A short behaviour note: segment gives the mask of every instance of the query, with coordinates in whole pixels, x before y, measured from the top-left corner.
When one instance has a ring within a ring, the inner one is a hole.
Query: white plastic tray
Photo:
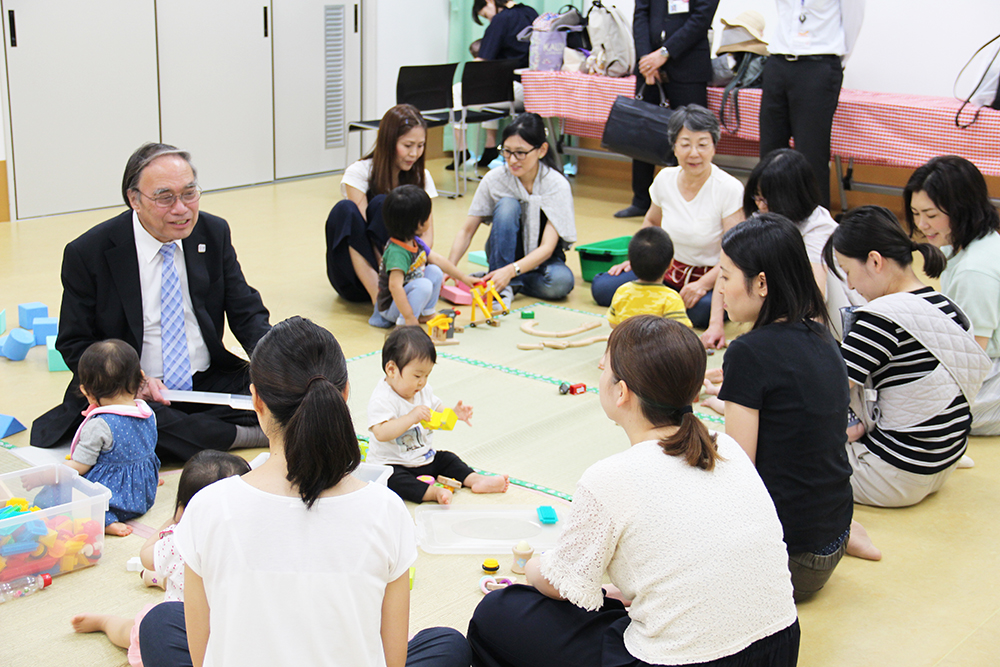
[[[426,552],[436,554],[482,554],[509,553],[512,547],[522,540],[528,541],[536,553],[555,547],[562,530],[570,507],[560,504],[552,504],[559,519],[555,524],[543,524],[538,521],[536,505],[461,506],[423,505],[416,508],[415,517],[418,545]]]

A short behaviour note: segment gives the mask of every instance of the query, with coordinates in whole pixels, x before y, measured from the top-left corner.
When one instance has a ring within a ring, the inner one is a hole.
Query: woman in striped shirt
[[[855,320],[846,328],[841,348],[853,390],[852,405],[863,423],[849,429],[848,453],[853,470],[851,481],[855,502],[884,507],[911,506],[941,488],[965,454],[971,422],[970,404],[989,368],[989,361],[973,337],[968,319],[951,300],[922,283],[912,268],[914,250],[922,253],[926,275],[938,278],[947,263],[942,251],[930,243],[914,244],[888,209],[865,205],[847,212],[825,247],[827,263],[832,267],[834,258],[847,275],[848,283],[871,302],[854,311]]]

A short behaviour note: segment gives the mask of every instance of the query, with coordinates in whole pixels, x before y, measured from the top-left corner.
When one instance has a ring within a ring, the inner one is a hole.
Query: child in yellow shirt
[[[673,245],[668,233],[661,228],[652,226],[640,229],[632,238],[628,247],[628,258],[637,280],[623,284],[615,292],[607,317],[612,328],[630,317],[641,314],[648,314],[676,320],[688,327],[693,326],[687,315],[683,300],[678,292],[663,283],[663,278],[673,258]]]

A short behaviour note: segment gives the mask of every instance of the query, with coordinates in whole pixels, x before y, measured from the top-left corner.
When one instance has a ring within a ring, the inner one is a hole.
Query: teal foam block
[[[56,335],[51,335],[46,338],[48,368],[50,372],[71,371],[65,362],[60,352],[55,348],[55,344],[57,337]]]
[[[36,347],[37,346],[46,344],[46,339],[50,336],[56,336],[58,327],[58,318],[52,317],[46,317],[42,318],[36,318],[33,323],[34,327],[33,330]]]
[[[4,438],[25,430],[27,429],[16,419],[12,416],[0,414],[0,438]]]
[[[32,302],[30,303],[19,304],[18,308],[19,320],[19,326],[24,329],[33,329],[33,324],[35,319],[48,317],[48,307],[44,304],[40,302]]]
[[[3,334],[6,330],[6,309],[2,309],[0,312],[0,334]]]
[[[488,267],[488,260],[485,251],[473,251],[468,253],[468,260],[472,263],[479,265]]]
[[[26,356],[28,351],[34,344],[34,337],[31,332],[21,328],[15,328],[7,335],[2,348],[3,355],[12,361],[22,361]]]

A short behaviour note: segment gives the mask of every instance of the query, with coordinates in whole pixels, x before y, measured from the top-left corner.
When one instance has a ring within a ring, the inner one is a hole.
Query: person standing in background
[[[795,148],[806,157],[816,176],[820,189],[821,205],[830,208],[830,148],[832,121],[838,104],[843,78],[843,67],[853,50],[863,21],[865,0],[776,0],[778,19],[777,30],[769,36],[771,54],[764,67],[759,120],[761,158],[776,149],[788,147],[790,138],[795,139]]]
[[[712,78],[711,49],[708,33],[720,0],[636,0],[633,22],[633,32],[638,63],[636,75],[637,93],[642,95],[642,99],[652,104],[660,104],[660,85],[672,109],[692,104],[707,107],[707,83]],[[616,218],[638,217],[645,215],[651,204],[649,189],[653,182],[655,166],[644,162],[632,161],[632,182],[633,198],[630,206],[614,214]]]

